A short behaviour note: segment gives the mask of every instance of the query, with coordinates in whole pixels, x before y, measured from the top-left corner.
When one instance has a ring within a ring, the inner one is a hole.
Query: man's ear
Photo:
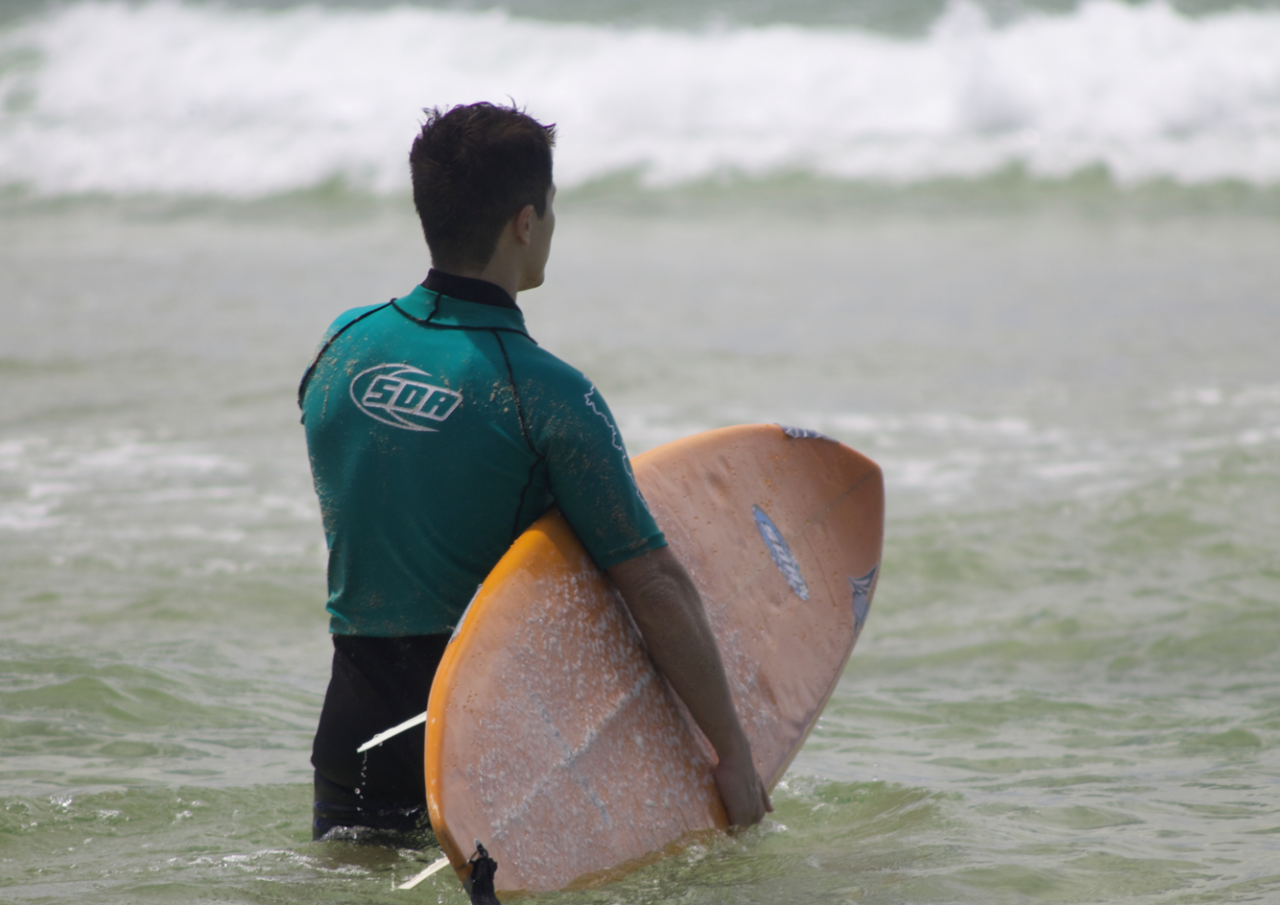
[[[533,204],[527,204],[515,215],[514,222],[515,238],[521,245],[531,245],[531,227],[532,219],[535,215],[535,210]]]

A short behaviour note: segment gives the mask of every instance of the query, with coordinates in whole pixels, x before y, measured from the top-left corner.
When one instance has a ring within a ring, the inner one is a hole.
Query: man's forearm
[[[715,749],[720,761],[716,775],[731,823],[748,825],[757,822],[771,806],[752,762],[750,745],[738,719],[718,649],[698,593],[687,573],[669,548],[662,548],[607,570],[628,606],[655,663]]]

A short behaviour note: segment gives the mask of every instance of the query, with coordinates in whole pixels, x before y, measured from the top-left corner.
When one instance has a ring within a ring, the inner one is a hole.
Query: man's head
[[[435,267],[456,272],[483,270],[492,257],[502,230],[525,207],[531,204],[539,219],[545,215],[552,183],[552,151],[555,135],[554,126],[545,126],[515,108],[479,103],[451,108],[446,113],[437,108],[426,109],[427,119],[411,149],[410,162],[415,203]]]

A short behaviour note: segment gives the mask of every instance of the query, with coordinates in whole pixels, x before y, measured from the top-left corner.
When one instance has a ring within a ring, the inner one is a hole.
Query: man
[[[723,669],[697,590],[669,549],[635,484],[621,437],[602,397],[585,376],[537,346],[528,335],[514,296],[542,284],[554,226],[552,164],[553,130],[515,109],[482,103],[429,114],[410,154],[415,203],[434,264],[424,283],[399,300],[346,312],[332,325],[298,392],[327,541],[330,625],[335,649],[332,674],[314,744],[316,838],[346,826],[405,832],[424,825],[423,733],[406,733],[360,756],[355,748],[368,738],[421,712],[450,633],[479,584],[518,535],[552,505],[558,505],[594,559],[620,590],[658,668],[671,683],[718,754],[715,778],[732,825],[753,825],[771,808],[734,709]]]

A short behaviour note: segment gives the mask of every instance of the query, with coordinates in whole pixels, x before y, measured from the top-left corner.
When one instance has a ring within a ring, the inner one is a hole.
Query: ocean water
[[[823,719],[776,792],[773,817],[737,838],[706,839],[606,887],[536,897],[555,903],[1176,903],[1280,901],[1280,39],[1280,5],[1066,3],[587,3],[529,0],[506,7],[328,3],[12,3],[0,24],[0,900],[40,903],[466,901],[445,873],[406,893],[392,889],[439,853],[310,841],[310,743],[328,673],[322,540],[293,393],[320,334],[336,312],[407,292],[429,266],[407,193],[404,157],[422,106],[510,96],[560,126],[558,226],[547,286],[520,297],[535,338],[591,375],[609,399],[633,453],[720,424],[775,420],[819,429],[867,453],[885,468],[889,516],[882,578],[867,628]]]

